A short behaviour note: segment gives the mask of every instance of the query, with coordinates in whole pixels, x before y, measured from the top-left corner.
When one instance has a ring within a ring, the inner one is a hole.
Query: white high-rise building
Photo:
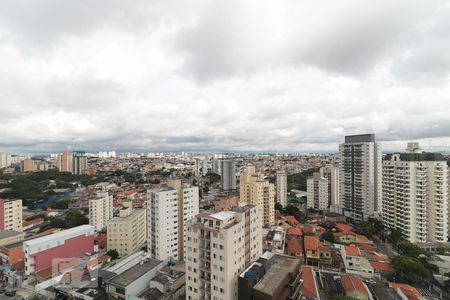
[[[313,208],[319,210],[327,210],[329,203],[329,192],[328,187],[329,183],[328,179],[324,177],[322,172],[314,172],[312,176],[307,178],[307,208]]]
[[[282,205],[284,207],[288,206],[287,205],[287,175],[285,170],[278,170],[276,173],[276,201]]]
[[[339,195],[339,169],[335,165],[331,164],[327,164],[327,165],[321,168],[320,171],[322,174],[322,176],[328,179],[328,192],[329,210],[333,212],[340,212]]]
[[[194,176],[199,176],[201,175],[202,163],[200,159],[199,158],[195,158],[194,163]]]
[[[11,164],[11,155],[5,152],[0,152],[0,168],[5,168],[10,166]]]
[[[186,228],[185,223],[195,216],[199,211],[199,194],[198,187],[183,186],[180,180],[170,180],[167,186],[156,189],[149,190],[147,203],[148,237],[147,241],[148,245],[148,250],[152,258],[163,260],[167,258],[172,257],[178,260],[184,260],[186,232]]]
[[[15,231],[22,232],[23,222],[22,199],[4,199],[0,198],[0,231]]]
[[[98,192],[95,198],[89,200],[89,224],[95,227],[98,232],[107,226],[107,221],[113,217],[113,196],[106,192]]]
[[[186,269],[186,300],[200,299],[238,300],[238,276],[253,262],[262,254],[262,225],[257,206],[242,206],[230,211],[225,211],[213,213],[201,213],[189,222],[187,234]]]
[[[378,217],[381,210],[381,196],[382,190],[381,179],[381,159],[382,155],[381,146],[375,142],[375,134],[364,134],[362,135],[345,136],[345,143],[339,145],[339,150],[340,172],[339,176],[340,184],[339,190],[340,198],[340,204],[343,210],[344,215],[348,217],[352,222],[357,222],[368,219],[370,217]]]
[[[402,231],[406,239],[413,243],[420,242],[446,242],[448,237],[448,173],[446,160],[440,153],[425,153],[420,150],[417,143],[409,143],[407,153],[388,154],[383,161],[383,203],[382,218],[386,228],[398,229]]]
[[[235,191],[236,189],[236,165],[235,161],[229,160],[222,160],[220,161],[221,179],[221,187],[222,191]]]

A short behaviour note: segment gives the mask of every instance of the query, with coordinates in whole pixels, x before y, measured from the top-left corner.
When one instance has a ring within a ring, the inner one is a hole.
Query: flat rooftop
[[[124,217],[121,217],[117,216],[109,220],[112,221],[127,221],[134,218],[144,210],[146,209],[140,208],[135,208],[137,209],[133,209],[130,214]]]
[[[8,231],[1,231],[0,234],[0,239],[2,239],[16,236],[21,235],[25,235],[21,232],[10,230],[6,230]]]
[[[70,238],[79,234],[79,235],[89,233],[93,233],[94,231],[94,227],[90,225],[82,225],[75,227],[68,229],[67,229],[51,234],[25,241],[24,246],[25,244],[31,247],[37,245],[44,243],[47,243],[51,241],[60,239],[65,238]]]
[[[109,283],[125,287],[127,286],[136,280],[162,263],[162,261],[154,259],[148,258],[141,264],[139,263],[130,268],[122,273],[114,277],[107,282]]]
[[[275,261],[271,267],[261,280],[253,288],[267,295],[273,295],[275,291],[279,288],[281,283],[286,277],[290,273],[298,272],[299,270],[300,260],[293,257],[282,255],[276,255]]]

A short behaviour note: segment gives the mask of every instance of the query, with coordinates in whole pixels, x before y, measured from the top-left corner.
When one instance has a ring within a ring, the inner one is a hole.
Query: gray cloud
[[[373,132],[386,143],[386,149],[403,149],[406,140],[420,140],[431,149],[450,149],[449,60],[447,32],[450,27],[449,5],[442,1],[427,3],[419,1],[349,1],[343,4],[322,0],[312,3],[308,1],[217,1],[213,2],[193,1],[188,5],[173,1],[80,1],[62,2],[47,0],[29,3],[19,1],[0,3],[0,150],[34,152],[58,151],[65,148],[90,150],[107,149],[129,150],[183,149],[288,150],[292,151],[335,150],[345,134]]]

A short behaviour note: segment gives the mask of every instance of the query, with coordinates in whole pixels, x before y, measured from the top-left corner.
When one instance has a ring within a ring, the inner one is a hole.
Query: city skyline
[[[63,3],[51,0],[29,3],[26,7],[16,2],[5,2],[0,5],[0,100],[0,130],[2,134],[0,150],[15,153],[48,153],[69,149],[135,151],[206,151],[335,152],[346,134],[375,133],[386,151],[401,151],[407,141],[418,141],[426,151],[448,151],[450,147],[450,108],[448,104],[450,59],[448,53],[449,44],[446,33],[450,25],[450,10],[447,2],[392,1],[350,1],[344,4],[320,2],[285,1],[275,4],[265,1],[218,1],[213,4],[201,1],[182,3],[171,1],[137,1],[131,6],[128,1],[114,1],[106,5],[101,1]]]

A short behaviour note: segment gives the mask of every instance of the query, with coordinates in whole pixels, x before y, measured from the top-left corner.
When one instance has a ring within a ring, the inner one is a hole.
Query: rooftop
[[[10,230],[6,230],[8,231],[0,231],[0,239],[2,239],[11,237],[15,236],[22,235],[24,234],[21,232]]]
[[[142,213],[142,211],[145,211],[145,209],[141,208],[137,208],[132,210],[131,214],[128,215],[124,217],[121,217],[117,216],[109,220],[110,221],[127,221],[134,218],[138,215]]]
[[[108,281],[109,283],[120,286],[125,287],[127,286],[145,274],[155,268],[163,262],[155,259],[148,258],[142,263],[137,264],[120,274],[114,277]]]
[[[221,212],[214,213],[210,215],[212,217],[217,219],[222,220],[222,221],[235,216],[235,212],[231,211],[219,211]]]
[[[94,227],[90,225],[83,225],[79,226],[68,229],[44,236],[30,240],[28,240],[24,242],[24,246],[27,245],[30,247],[32,247],[43,243],[47,243],[51,241],[66,238],[72,236],[76,236],[77,234],[81,235],[82,234],[87,234],[85,233],[90,232],[94,233]]]
[[[362,294],[368,295],[368,292],[366,287],[361,279],[354,275],[346,274],[341,276],[342,286],[343,284],[344,289],[346,292],[353,291],[357,291]]]
[[[319,299],[319,294],[315,277],[314,272],[311,266],[308,266],[304,265],[300,267],[302,272],[301,277],[302,281],[303,279],[303,284],[301,287],[301,291],[304,297],[308,299]]]
[[[298,269],[300,262],[300,260],[293,257],[282,255],[277,255],[273,264],[261,280],[254,287],[254,289],[268,295],[273,295],[275,291],[279,288],[281,283],[288,274],[295,273]]]

